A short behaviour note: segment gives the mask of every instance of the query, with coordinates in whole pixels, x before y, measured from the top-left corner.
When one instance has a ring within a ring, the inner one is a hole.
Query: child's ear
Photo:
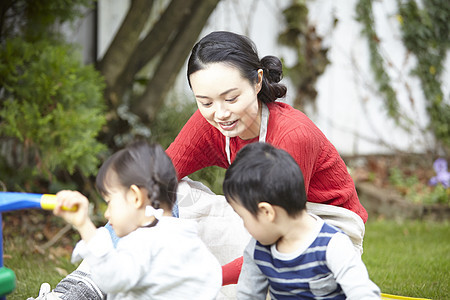
[[[267,221],[272,222],[274,221],[276,216],[276,212],[273,206],[270,204],[266,202],[261,202],[258,204],[258,208],[259,212],[258,217],[262,217],[267,220]]]
[[[135,185],[131,185],[129,191],[129,201],[132,201],[136,208],[139,208],[143,206],[146,202],[146,198],[144,193],[145,191],[137,186]]]

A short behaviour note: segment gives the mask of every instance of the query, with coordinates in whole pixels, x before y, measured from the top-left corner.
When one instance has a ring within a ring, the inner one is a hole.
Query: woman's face
[[[234,137],[238,136],[245,140],[254,138],[259,136],[260,120],[260,107],[257,99],[257,95],[261,88],[263,70],[258,70],[258,81],[255,85],[242,77],[238,69],[232,66],[222,63],[211,63],[205,68],[190,75],[190,83],[200,112],[207,121],[224,135],[230,137]]]

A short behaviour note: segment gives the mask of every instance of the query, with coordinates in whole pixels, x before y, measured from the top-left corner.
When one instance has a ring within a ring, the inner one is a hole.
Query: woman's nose
[[[225,120],[231,116],[231,113],[226,104],[218,104],[215,112],[216,118],[220,120]]]

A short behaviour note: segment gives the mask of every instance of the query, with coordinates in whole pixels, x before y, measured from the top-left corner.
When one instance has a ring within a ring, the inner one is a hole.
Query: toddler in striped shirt
[[[285,151],[274,147],[266,143],[252,143],[240,150],[230,167],[226,172],[223,188],[226,199],[243,221],[246,228],[253,237],[245,250],[243,264],[237,287],[237,299],[265,299],[268,293],[272,299],[380,299],[380,290],[369,278],[368,273],[359,253],[355,249],[349,237],[339,229],[324,222],[321,218],[306,211],[306,195],[302,172],[293,158]]]

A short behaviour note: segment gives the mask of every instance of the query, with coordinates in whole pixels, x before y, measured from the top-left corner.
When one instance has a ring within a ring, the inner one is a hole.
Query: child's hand
[[[54,214],[63,218],[68,223],[73,225],[76,229],[83,227],[87,221],[90,221],[88,214],[88,208],[89,202],[87,198],[79,192],[75,191],[66,191],[61,191],[56,194],[57,198],[57,203],[53,211]],[[75,211],[68,211],[62,209],[63,206],[69,208],[76,206],[79,208]]]

